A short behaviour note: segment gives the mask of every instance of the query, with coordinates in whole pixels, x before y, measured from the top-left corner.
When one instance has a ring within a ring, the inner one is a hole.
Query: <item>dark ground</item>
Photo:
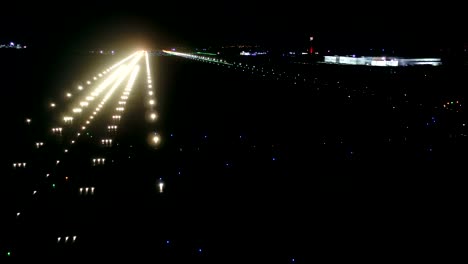
[[[174,57],[151,57],[160,119],[155,126],[144,123],[143,67],[114,140],[118,144],[107,150],[95,143],[104,136],[111,111],[102,111],[90,131],[92,137],[82,137],[64,158],[62,143],[68,141],[66,133],[59,139],[49,132],[61,117],[64,89],[74,90],[77,85],[115,61],[114,57],[84,56],[49,57],[31,52],[16,51],[2,54],[1,71],[3,92],[1,137],[4,141],[0,186],[1,208],[0,251],[3,258],[9,250],[16,259],[29,257],[74,259],[99,256],[115,260],[125,257],[155,260],[164,263],[224,263],[237,260],[245,262],[270,263],[309,263],[313,260],[357,260],[361,261],[446,258],[456,251],[451,242],[459,231],[461,196],[459,181],[464,174],[462,168],[467,157],[466,100],[460,86],[461,74],[446,68],[376,68],[362,67],[283,65],[274,70],[285,69],[292,74],[281,80],[228,68]],[[164,139],[158,150],[147,147],[147,134],[156,129]],[[91,158],[105,155],[108,164],[101,167],[91,167]],[[95,196],[79,196],[78,188],[95,185]],[[57,236],[78,236],[75,243],[57,243]],[[12,170],[12,162],[28,161],[28,169]],[[158,193],[157,183],[161,177],[168,188],[163,194]],[[460,100],[460,106],[441,107],[445,102]],[[33,143],[40,140],[46,143],[44,149],[36,150]],[[59,106],[54,111],[48,107],[51,97]],[[25,117],[33,118],[30,126],[24,123]],[[62,160],[59,166],[54,165],[56,159]]]

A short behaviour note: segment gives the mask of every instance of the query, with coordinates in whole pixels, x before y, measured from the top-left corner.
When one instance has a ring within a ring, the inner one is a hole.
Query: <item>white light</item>
[[[161,140],[159,135],[157,134],[155,134],[153,135],[151,141],[152,139],[152,143],[153,145],[157,145],[159,144]]]
[[[71,93],[67,93],[66,95],[69,99],[72,95]]]
[[[153,95],[153,91],[149,91],[148,93],[150,96]]]
[[[89,85],[92,83],[89,81],[85,82]]]
[[[56,106],[55,103],[50,103],[50,107],[54,108]]]
[[[81,113],[82,111],[82,109],[80,108],[75,108],[71,111],[73,111],[73,113]]]
[[[154,100],[150,100],[149,103],[150,105],[154,105],[155,103],[155,101]]]
[[[164,184],[163,182],[159,182],[158,187],[159,185],[159,192],[162,193],[163,192]]]
[[[26,124],[27,122],[29,124],[31,121],[31,119],[27,118],[26,120]]]
[[[158,117],[157,116],[155,113],[152,113],[150,116],[151,119],[154,120]]]
[[[83,90],[83,88],[80,84],[80,86],[78,86],[78,90],[81,90],[79,91]]]

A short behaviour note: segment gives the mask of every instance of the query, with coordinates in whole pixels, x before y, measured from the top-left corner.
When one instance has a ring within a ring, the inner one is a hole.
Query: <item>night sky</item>
[[[207,46],[225,44],[244,43],[264,44],[270,46],[295,46],[303,44],[307,40],[309,35],[313,35],[325,45],[374,47],[379,46],[448,47],[460,36],[466,37],[466,32],[454,21],[439,18],[445,7],[421,6],[410,7],[396,4],[376,6],[355,3],[351,6],[330,2],[323,4],[316,2],[305,4],[300,1],[289,1],[277,4],[256,2],[237,1],[230,4],[226,3],[207,4],[200,2],[185,3],[181,2],[124,5],[114,4],[93,4],[77,3],[63,6],[47,5],[39,7],[44,11],[33,12],[20,7],[12,8],[0,16],[0,41],[6,42],[10,39],[36,46],[49,46],[54,43],[64,49],[108,48],[121,49],[137,46],[153,48],[164,48],[170,46]]]

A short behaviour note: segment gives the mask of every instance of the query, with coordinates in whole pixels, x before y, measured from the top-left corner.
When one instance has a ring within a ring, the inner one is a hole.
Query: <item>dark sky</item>
[[[202,46],[241,42],[258,42],[273,45],[292,45],[303,42],[311,33],[324,42],[340,46],[353,45],[372,46],[385,44],[390,45],[413,45],[444,46],[455,38],[452,33],[466,36],[465,29],[438,17],[442,12],[436,13],[437,7],[419,8],[410,8],[392,3],[383,4],[370,9],[367,5],[349,4],[343,7],[341,3],[328,1],[326,5],[311,1],[304,4],[296,0],[273,3],[234,1],[223,3],[204,4],[200,2],[185,3],[177,1],[160,2],[119,4],[115,2],[106,4],[68,2],[62,6],[49,5],[40,5],[41,11],[34,12],[34,7],[27,9],[15,7],[0,15],[0,41],[4,42],[10,39],[20,42],[27,42],[35,46],[56,44],[63,48],[111,48],[146,47],[155,48],[179,45],[191,45]]]

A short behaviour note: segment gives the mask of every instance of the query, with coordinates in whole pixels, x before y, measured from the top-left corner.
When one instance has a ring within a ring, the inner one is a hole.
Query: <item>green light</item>
[[[197,54],[208,55],[216,56],[218,54],[213,53],[201,52],[196,52]]]
[[[11,256],[11,252],[9,250],[7,253],[7,256]]]
[[[55,184],[52,184],[52,187],[55,188]]]
[[[452,102],[451,100],[451,104],[454,104],[453,100]]]

